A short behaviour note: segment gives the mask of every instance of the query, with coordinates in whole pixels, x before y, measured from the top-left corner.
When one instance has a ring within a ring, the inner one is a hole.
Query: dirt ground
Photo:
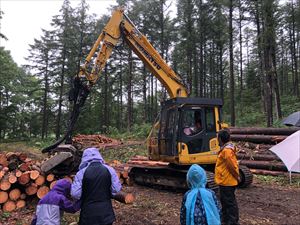
[[[240,212],[240,225],[294,225],[299,224],[300,218],[300,190],[299,183],[294,185],[278,184],[275,182],[266,182],[256,177],[251,187],[237,190],[237,196]],[[182,197],[184,193],[176,193],[163,190],[157,190],[145,187],[135,185],[130,187],[124,187],[124,191],[134,193],[136,197],[136,201],[131,205],[125,205],[114,201],[113,203],[117,219],[114,225],[157,225],[162,224],[171,225],[175,225],[179,224],[179,216]],[[9,214],[0,212],[0,225],[9,224],[22,225],[29,224],[34,211],[35,205],[31,204],[26,210]],[[78,221],[78,214],[74,215],[69,214],[64,216],[62,224],[69,224]]]

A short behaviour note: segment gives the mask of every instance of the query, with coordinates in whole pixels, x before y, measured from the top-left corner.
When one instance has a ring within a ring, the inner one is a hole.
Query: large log
[[[8,177],[5,177],[1,180],[0,185],[0,189],[4,191],[6,191],[10,189],[11,185],[12,184],[8,181]]]
[[[45,186],[43,186],[39,188],[37,192],[37,197],[40,199],[42,199],[49,191],[50,190],[49,187]]]
[[[21,209],[25,207],[26,206],[26,202],[23,200],[21,199],[17,201],[16,204],[16,209]]]
[[[4,203],[2,208],[4,212],[11,212],[16,209],[16,205],[14,201],[8,200],[8,201]]]
[[[244,135],[235,134],[231,135],[231,140],[234,141],[241,141],[246,142],[259,143],[272,144],[276,144],[284,140],[287,136],[280,136],[262,135]]]
[[[241,165],[244,165],[248,167],[248,168],[259,169],[274,171],[287,171],[287,169],[285,165],[283,163],[279,162],[261,161],[246,160],[242,160],[238,163]]]
[[[27,185],[25,184],[29,183],[30,179],[30,173],[25,172],[25,173],[22,174],[18,179],[19,184],[23,185]]]
[[[18,200],[19,199],[21,195],[21,191],[19,189],[15,188],[16,189],[12,189],[9,193],[9,198],[14,201]]]
[[[133,194],[129,193],[126,193],[121,191],[119,192],[115,195],[113,196],[113,200],[114,199],[122,203],[129,204],[133,203],[135,198],[134,198]]]
[[[229,127],[231,135],[232,134],[255,134],[274,135],[290,135],[300,130],[300,128],[270,128],[252,127]]]
[[[8,193],[5,191],[0,191],[0,204],[5,203],[8,199]]]
[[[30,196],[36,194],[38,190],[38,186],[34,183],[32,183],[28,186],[27,186],[25,190],[26,194]]]
[[[271,154],[273,155],[269,154],[271,155],[265,154],[256,154],[250,155],[252,154],[237,153],[237,156],[239,160],[249,160],[266,161],[281,161],[278,156]]]
[[[45,177],[43,175],[39,175],[37,179],[36,178],[35,182],[38,186],[42,186],[45,182]]]

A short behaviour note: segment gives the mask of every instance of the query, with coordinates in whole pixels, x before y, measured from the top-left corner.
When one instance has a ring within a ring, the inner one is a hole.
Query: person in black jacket
[[[102,157],[97,148],[89,148],[84,151],[79,169],[75,177],[71,190],[71,194],[73,198],[81,200],[81,209],[80,216],[79,225],[108,225],[112,224],[115,220],[115,216],[112,205],[111,200],[112,196],[119,192],[122,187],[120,183],[119,179],[114,169],[110,166],[106,165]]]

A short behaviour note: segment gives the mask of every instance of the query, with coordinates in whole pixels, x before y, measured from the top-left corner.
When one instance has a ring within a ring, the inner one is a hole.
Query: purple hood
[[[70,193],[71,185],[71,183],[66,179],[62,179],[58,180],[51,191],[56,191],[54,192],[60,193],[66,196],[67,195]]]
[[[100,153],[98,149],[93,147],[92,148],[88,148],[85,150],[84,151],[82,157],[81,162],[79,166],[79,170],[80,170],[86,167],[92,162],[101,162],[99,163],[104,164],[105,162]]]

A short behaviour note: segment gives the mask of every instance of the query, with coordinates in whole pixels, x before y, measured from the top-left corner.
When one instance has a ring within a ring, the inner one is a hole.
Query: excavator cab
[[[150,159],[156,160],[160,160],[176,164],[185,165],[190,165],[191,163],[206,164],[215,164],[216,159],[219,148],[216,136],[218,131],[221,129],[220,116],[220,112],[222,105],[222,101],[219,99],[193,98],[185,98],[177,97],[164,102],[161,107],[160,122],[157,137],[157,149],[153,145],[148,148]],[[153,134],[152,138],[156,139]],[[153,141],[149,143],[156,143]]]

